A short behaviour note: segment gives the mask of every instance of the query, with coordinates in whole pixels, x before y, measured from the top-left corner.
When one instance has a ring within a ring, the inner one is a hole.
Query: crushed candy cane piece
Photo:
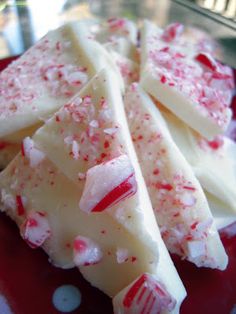
[[[79,156],[80,156],[79,145],[77,142],[78,141],[73,140],[72,145],[72,154],[74,159],[78,160]]]
[[[23,216],[25,214],[24,201],[22,197],[23,196],[17,195],[16,196],[16,201],[17,209],[17,213],[19,216]]]
[[[196,259],[196,258],[204,256],[205,253],[206,255],[206,247],[204,242],[199,240],[200,241],[195,240],[197,241],[188,241],[188,243],[187,245],[189,254],[192,259]]]
[[[170,311],[174,309],[176,302],[173,298],[167,291],[162,283],[152,276],[148,274],[143,274],[133,283],[124,297],[123,301],[123,305],[125,309],[125,314],[131,314],[136,313],[134,314],[151,313],[160,314],[166,311]]]
[[[126,20],[122,18],[114,18],[116,17],[108,19],[108,21],[107,21],[111,32],[118,31],[116,30],[122,29],[124,28],[126,24]]]
[[[42,246],[42,245],[51,235],[51,231],[48,220],[45,213],[44,212],[34,211],[33,210],[29,212],[25,221],[22,225],[21,228],[21,234],[24,240],[28,243],[30,247],[35,248]]]
[[[197,201],[196,197],[195,197],[191,194],[187,192],[188,193],[183,193],[180,198],[181,201],[183,205],[187,207],[191,207],[195,205]]]
[[[44,159],[45,158],[45,154],[34,146],[34,142],[30,137],[26,137],[23,141],[21,146],[21,150],[22,156],[27,158],[30,162],[30,166],[33,168],[40,164]]]
[[[217,63],[212,56],[207,53],[198,53],[200,54],[196,55],[195,59],[200,63],[208,68],[213,71],[216,71],[218,67],[217,64]]]
[[[213,78],[222,80],[223,79],[228,79],[232,78],[232,76],[231,74],[221,70],[224,70],[222,69],[221,68],[221,64],[214,59],[210,54],[205,52],[201,52],[195,56],[195,60],[213,72]]]
[[[79,205],[80,209],[88,213],[91,212],[101,212],[136,193],[137,189],[137,185],[136,181],[133,167],[128,156],[126,155],[121,155],[118,157],[114,158],[107,162],[102,163],[89,169],[86,175],[86,181],[84,189]]]
[[[87,266],[96,264],[100,262],[103,256],[103,254],[101,249],[98,244],[97,244],[91,239],[80,235],[75,238],[74,243],[74,248],[73,252],[74,256],[74,262],[76,266]]]
[[[175,40],[182,34],[184,30],[184,26],[182,24],[178,23],[173,23],[169,25],[165,28],[165,29],[162,35],[162,39],[167,42],[170,42]]]
[[[117,260],[117,262],[118,264],[126,262],[128,259],[129,253],[128,249],[122,248],[117,248],[116,254]]]

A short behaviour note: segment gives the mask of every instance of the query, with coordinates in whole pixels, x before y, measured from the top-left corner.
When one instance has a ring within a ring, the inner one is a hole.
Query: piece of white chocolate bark
[[[219,136],[210,141],[207,140],[191,129],[174,115],[168,111],[162,111],[164,117],[168,125],[168,127],[175,142],[192,167],[196,176],[205,190],[216,198],[222,203],[224,203],[223,209],[230,211],[232,215],[236,215],[236,205],[235,201],[236,197],[236,163],[235,159],[236,153],[236,144],[228,138],[224,136]],[[212,209],[214,217],[214,206]]]
[[[47,118],[83,87],[88,80],[102,68],[107,67],[115,75],[120,76],[119,72],[106,50],[97,42],[90,35],[89,27],[86,22],[74,22],[63,26],[56,30],[50,32],[39,41],[35,46],[31,48],[20,58],[14,62],[0,74],[1,80],[0,87],[1,91],[0,100],[0,141],[6,143],[18,143],[26,136],[31,136],[33,128],[34,131],[42,124],[44,119]],[[14,156],[17,149],[8,146],[5,150],[0,151],[1,167],[5,167]],[[120,77],[121,88],[123,88],[122,78]]]
[[[236,214],[230,210],[228,209],[227,205],[218,198],[205,190],[205,194],[207,198],[209,205],[210,208],[214,218],[215,224],[218,230],[220,230],[230,225],[236,221]]]
[[[117,66],[124,81],[124,84],[126,87],[130,85],[131,83],[139,81],[139,73],[140,71],[139,64],[121,55],[116,52],[111,50],[110,53],[114,61]]]
[[[137,63],[139,59],[139,54],[137,48],[138,34],[138,30],[136,24],[132,21],[125,18],[111,18],[107,20],[90,26],[90,30],[95,37],[97,41],[104,45],[104,46],[109,52],[114,51],[127,58]]]
[[[223,269],[227,267],[227,257],[215,226],[213,222],[213,218],[203,191],[190,166],[172,139],[165,122],[160,112],[147,94],[142,89],[139,85],[134,83],[128,90],[125,96],[125,106],[131,134],[142,171],[152,203],[157,222],[160,228],[163,239],[168,248],[171,253],[175,253],[199,266]]]
[[[22,56],[7,67],[0,75],[0,87],[1,91],[0,100],[0,138],[35,124],[48,117],[59,108],[85,85],[89,79],[104,67],[108,67],[111,72],[117,72],[109,55],[103,47],[91,38],[86,26],[83,22],[74,22],[63,26],[55,30],[50,32],[31,48]]]
[[[183,29],[183,25],[176,23],[169,26],[163,31],[150,22],[145,21],[141,33],[141,84],[143,88],[187,124],[204,136],[209,139],[216,135],[225,131],[230,121],[232,113],[230,107],[233,89],[234,88],[232,70],[228,67],[221,64],[213,59],[208,53],[199,51],[196,47],[187,42],[185,38],[181,36]]]
[[[1,174],[1,184],[2,202],[6,211],[20,226],[22,236],[32,246],[42,245],[54,263],[61,267],[72,267],[74,262],[89,282],[111,296],[115,295],[144,273],[159,277],[166,290],[174,301],[171,307],[166,308],[167,313],[177,312],[186,293],[162,240],[157,226],[129,133],[124,111],[119,83],[111,73],[103,71],[90,81],[89,85],[63,107],[37,131],[32,140],[28,137],[23,141],[22,152]]]

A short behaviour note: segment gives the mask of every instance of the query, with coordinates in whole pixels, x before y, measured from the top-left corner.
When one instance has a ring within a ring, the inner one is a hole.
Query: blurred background
[[[161,26],[164,26],[171,22],[176,21],[186,24],[206,32],[218,41],[222,47],[222,53],[220,57],[225,62],[236,68],[236,0],[148,0],[114,0],[110,1],[94,0],[87,1],[77,0],[28,0],[24,1],[10,0],[0,0],[0,59],[8,56],[17,55],[29,48],[33,43],[41,37],[49,30],[57,27],[67,21],[83,18],[91,18],[95,17],[104,18],[114,16],[124,16],[135,20],[140,21],[144,18],[148,18],[154,21]]]

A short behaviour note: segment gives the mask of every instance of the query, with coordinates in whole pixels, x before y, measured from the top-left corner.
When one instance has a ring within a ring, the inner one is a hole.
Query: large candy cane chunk
[[[137,185],[133,168],[127,155],[124,154],[109,161],[93,167],[89,169],[87,173],[85,187],[79,205],[82,210],[88,213],[91,212],[100,212],[135,194],[137,190]]]
[[[89,238],[81,236],[77,236],[74,241],[74,262],[76,266],[86,266],[93,265],[99,263],[102,258],[103,255],[100,247],[94,241]]]
[[[172,297],[166,290],[162,283],[155,278],[149,274],[142,274],[138,279],[133,282],[130,286],[126,288],[113,299],[114,305],[115,313],[123,314],[158,314],[166,312],[172,311],[175,306],[176,302]]]
[[[26,220],[21,227],[21,233],[24,240],[28,243],[30,247],[35,248],[36,248],[42,245],[45,241],[47,239],[50,237],[51,233],[50,227],[45,213],[37,211],[38,212],[31,210],[33,211],[29,212]]]

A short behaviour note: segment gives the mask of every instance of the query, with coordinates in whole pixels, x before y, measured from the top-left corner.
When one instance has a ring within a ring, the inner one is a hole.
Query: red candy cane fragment
[[[20,195],[16,195],[16,199],[17,213],[19,216],[23,216],[25,213],[24,203],[22,197]]]
[[[122,306],[125,310],[121,313],[132,314],[161,314],[161,313],[173,310],[176,304],[175,300],[166,290],[163,284],[160,282],[153,276],[149,274],[142,274],[129,288],[123,298],[122,302]]]
[[[214,60],[214,58],[207,53],[200,53],[195,56],[195,60],[196,60],[203,65],[212,71],[216,71],[218,67],[217,64],[216,60]]]
[[[210,54],[203,52],[201,52],[195,56],[195,60],[199,62],[202,65],[213,72],[213,78],[222,80],[225,79],[232,79],[232,75],[227,71],[228,72],[225,72],[223,66],[222,68],[221,64],[216,61]]]
[[[111,18],[107,20],[108,24],[108,25],[111,32],[114,32],[124,28],[126,23],[125,19],[119,18]]]
[[[122,155],[107,162],[102,163],[89,169],[87,172],[85,185],[83,193],[79,203],[80,209],[88,213],[91,212],[101,212],[114,205],[122,201],[136,193],[137,189],[137,185],[133,168],[128,156],[126,155]]]
[[[171,42],[177,39],[182,34],[184,30],[184,26],[182,24],[178,23],[173,23],[169,25],[165,28],[165,29],[162,35],[162,39],[167,42]]]
[[[74,247],[73,251],[74,257],[74,262],[76,266],[88,266],[96,264],[100,262],[103,256],[102,250],[101,249],[98,244],[93,241],[92,239],[82,236],[77,236],[74,241]]]
[[[40,247],[45,241],[45,240],[49,238],[51,234],[51,231],[48,220],[45,213],[37,211],[30,211],[27,216],[26,220],[25,221],[21,227],[21,234],[24,240],[28,243],[30,247],[35,248]]]
[[[217,136],[211,141],[207,141],[208,144],[211,149],[216,150],[220,148],[224,145],[224,137],[219,135]]]

